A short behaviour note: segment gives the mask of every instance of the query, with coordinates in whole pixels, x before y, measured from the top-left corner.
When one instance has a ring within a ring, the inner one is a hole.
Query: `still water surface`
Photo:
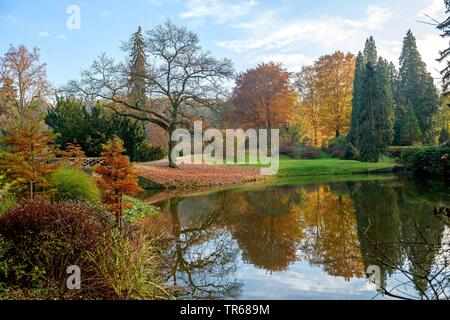
[[[163,212],[162,216],[170,225],[169,230],[177,241],[168,253],[170,264],[167,271],[169,282],[186,289],[186,296],[196,298],[279,299],[382,299],[395,297],[414,298],[444,298],[450,294],[448,262],[449,258],[450,226],[444,211],[450,207],[449,187],[442,183],[430,183],[404,178],[391,177],[345,181],[330,183],[297,183],[257,186],[213,192],[186,197],[176,197],[156,204]],[[374,284],[367,280],[368,267],[373,274]],[[386,289],[390,294],[380,294]]]

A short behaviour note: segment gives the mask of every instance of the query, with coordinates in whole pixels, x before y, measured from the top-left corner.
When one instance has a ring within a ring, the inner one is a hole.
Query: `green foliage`
[[[450,156],[450,147],[445,145],[435,146],[417,148],[409,148],[403,151],[401,157],[402,162],[407,166],[407,168],[417,175],[427,175],[448,178],[450,173],[449,154]]]
[[[444,127],[443,129],[441,129],[439,136],[439,143],[442,143],[440,144],[447,142],[450,138],[450,136],[448,132]]]
[[[420,142],[422,135],[415,113],[409,105],[406,106],[406,111],[402,120],[399,136],[399,141],[400,145],[410,146],[415,144],[416,142]]]
[[[376,60],[377,55],[374,39],[371,37],[366,43],[364,54],[365,67],[363,69],[361,95],[357,123],[354,131],[356,135],[356,146],[359,151],[360,160],[364,162],[377,162],[385,149],[393,139],[393,126],[394,118],[392,88],[389,65],[384,59],[380,58]],[[361,70],[356,71],[361,73]]]
[[[17,204],[17,200],[14,196],[9,193],[4,193],[0,191],[0,214],[4,213],[4,212],[13,207]]]
[[[166,150],[159,146],[146,143],[145,143],[138,146],[136,154],[134,161],[139,162],[143,162],[160,160],[167,156],[167,154]]]
[[[351,124],[350,131],[348,137],[349,142],[356,146],[357,140],[359,135],[358,131],[359,127],[359,118],[362,101],[363,76],[364,75],[365,65],[364,55],[360,51],[356,59],[355,74],[353,86],[352,109],[351,120]]]
[[[98,102],[95,106],[88,108],[79,101],[72,98],[58,98],[56,106],[48,110],[45,121],[58,135],[55,142],[64,149],[67,144],[76,140],[88,157],[98,157],[101,153],[101,146],[105,144],[112,136],[119,136],[123,141],[128,155],[132,161],[144,162],[156,159],[164,154],[162,149],[148,144],[144,124],[140,121],[127,117],[122,117],[115,114],[104,107]]]
[[[129,95],[130,102],[140,108],[145,107],[146,97],[146,74],[147,76],[146,63],[147,57],[145,51],[145,41],[142,34],[142,29],[139,25],[137,32],[133,33],[128,42],[123,45],[123,51],[129,52],[129,70],[131,87]]]
[[[137,199],[129,196],[124,196],[123,199],[126,207],[127,207],[124,211],[124,220],[130,222],[134,222],[145,217],[145,216],[154,215],[158,212],[156,208]]]
[[[389,146],[386,151],[386,155],[391,159],[399,160],[400,159],[403,152],[404,151],[408,149],[414,148],[415,147],[407,146]]]
[[[144,241],[135,241],[134,243],[128,238],[122,236],[116,232],[117,233],[113,233],[111,245],[104,249],[97,247],[97,251],[90,255],[92,264],[102,278],[104,286],[111,290],[111,298],[124,300],[129,299],[135,300],[150,299],[167,299],[173,298],[164,287],[163,280],[159,273],[157,268],[158,248],[155,239],[148,241],[144,235]]]
[[[416,116],[420,130],[423,134],[422,141],[426,143],[432,142],[433,116],[437,111],[439,104],[437,91],[431,74],[427,71],[426,66],[421,57],[416,44],[416,40],[410,29],[403,41],[403,46],[400,58],[399,83],[399,88],[405,100],[404,102],[410,105]]]
[[[92,202],[100,202],[101,198],[101,193],[92,177],[79,169],[66,166],[61,166],[52,174],[51,181],[54,185],[55,191],[52,195],[52,200],[57,201],[74,200]]]

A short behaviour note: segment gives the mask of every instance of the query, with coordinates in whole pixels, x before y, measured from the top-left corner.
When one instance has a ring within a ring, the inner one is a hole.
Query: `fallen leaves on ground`
[[[147,163],[134,165],[138,175],[146,179],[150,180],[167,188],[178,188],[182,189],[196,187],[213,187],[243,184],[260,180],[261,178],[259,169],[228,165],[185,164],[181,164],[178,168],[174,169],[167,166],[161,166]]]

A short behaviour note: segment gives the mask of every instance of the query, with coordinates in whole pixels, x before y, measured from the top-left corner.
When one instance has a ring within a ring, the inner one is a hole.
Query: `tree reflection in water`
[[[173,199],[160,204],[171,218],[173,236],[178,240],[169,253],[171,264],[169,279],[175,284],[187,288],[192,296],[208,298],[237,297],[241,294],[244,279],[236,280],[238,268],[244,263],[271,273],[289,270],[291,265],[301,260],[308,261],[311,265],[321,267],[325,274],[347,280],[365,277],[367,268],[376,264],[381,270],[381,293],[402,298],[445,298],[449,294],[448,271],[450,230],[444,219],[433,213],[437,207],[448,207],[449,196],[440,188],[430,194],[429,189],[409,180],[398,179],[383,181],[372,181],[296,186],[275,186],[217,192],[193,197]]]
[[[235,262],[238,253],[238,249],[233,240],[222,228],[217,228],[216,224],[220,217],[219,211],[214,210],[191,218],[186,224],[182,223],[178,212],[179,200],[171,199],[168,204],[172,227],[172,234],[176,239],[175,245],[168,253],[168,259],[171,263],[168,274],[168,279],[176,286],[189,289],[189,295],[194,298],[206,298],[235,297],[239,296],[241,285],[233,278],[237,266]]]

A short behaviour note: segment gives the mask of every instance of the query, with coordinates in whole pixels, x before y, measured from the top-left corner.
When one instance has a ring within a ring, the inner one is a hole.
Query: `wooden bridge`
[[[54,164],[61,163],[63,160],[65,164],[70,165],[72,165],[71,166],[77,163],[81,163],[82,168],[87,170],[91,169],[95,166],[104,162],[104,158],[98,157],[94,157],[92,158],[53,158],[46,161],[46,162],[50,164]]]

